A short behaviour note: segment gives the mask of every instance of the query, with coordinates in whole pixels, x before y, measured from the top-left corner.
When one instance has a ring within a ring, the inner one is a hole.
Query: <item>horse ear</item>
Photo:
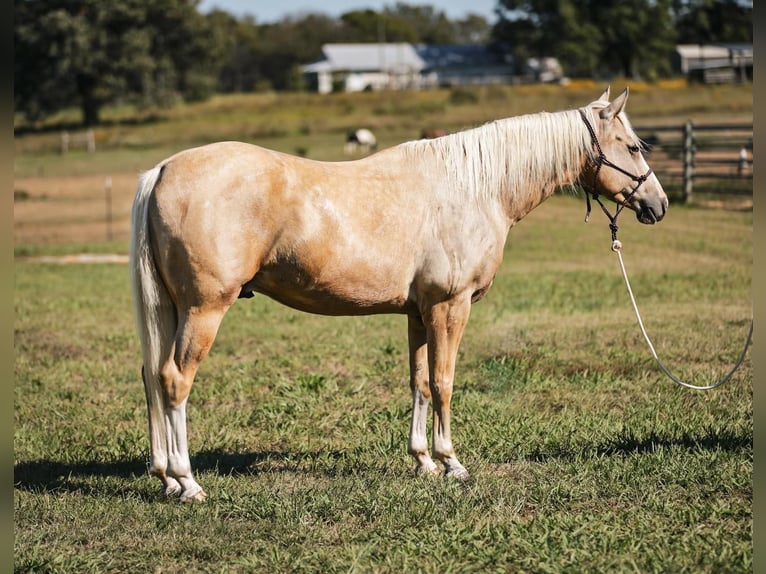
[[[626,104],[629,92],[627,86],[624,91],[599,113],[599,117],[602,119],[609,120],[622,112]]]
[[[603,101],[607,102],[609,101],[610,91],[610,86],[607,86],[604,92],[599,96],[598,101]]]

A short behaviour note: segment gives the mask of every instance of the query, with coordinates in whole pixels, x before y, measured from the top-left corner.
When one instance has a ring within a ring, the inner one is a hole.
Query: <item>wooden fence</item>
[[[690,121],[682,125],[633,126],[636,133],[648,146],[647,159],[667,191],[677,190],[682,201],[691,203],[694,193],[752,195],[753,187],[752,173],[753,124],[713,124],[697,125]]]

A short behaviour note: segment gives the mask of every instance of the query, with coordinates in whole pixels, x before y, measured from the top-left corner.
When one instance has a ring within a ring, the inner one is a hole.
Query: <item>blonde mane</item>
[[[468,195],[477,200],[495,198],[499,194],[507,194],[511,202],[528,192],[554,186],[558,188],[572,186],[582,167],[584,154],[593,155],[593,146],[589,134],[578,109],[552,113],[544,112],[497,120],[475,128],[434,139],[402,143],[403,152],[414,159],[432,155],[437,161],[437,171],[446,175],[450,193],[464,197]],[[592,106],[586,106],[583,110],[593,122]]]

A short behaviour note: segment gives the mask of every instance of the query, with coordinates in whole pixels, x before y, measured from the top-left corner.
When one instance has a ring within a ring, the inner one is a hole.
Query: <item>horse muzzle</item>
[[[667,197],[649,198],[637,198],[630,206],[635,210],[638,221],[644,224],[654,224],[662,220],[666,213],[668,206],[668,201]]]

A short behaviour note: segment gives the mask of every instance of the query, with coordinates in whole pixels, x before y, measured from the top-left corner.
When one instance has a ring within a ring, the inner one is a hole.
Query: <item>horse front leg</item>
[[[429,377],[426,331],[421,318],[417,316],[409,316],[408,322],[409,363],[410,373],[410,385],[412,396],[412,411],[411,424],[408,445],[408,451],[416,460],[415,473],[419,475],[435,474],[439,472],[428,451],[427,426],[427,419],[431,396]]]
[[[469,474],[456,457],[451,438],[450,411],[457,352],[470,312],[470,296],[451,300],[437,304],[430,308],[424,318],[427,334],[429,380],[433,403],[433,438],[432,455],[443,463],[445,476],[463,480],[469,478]]]

